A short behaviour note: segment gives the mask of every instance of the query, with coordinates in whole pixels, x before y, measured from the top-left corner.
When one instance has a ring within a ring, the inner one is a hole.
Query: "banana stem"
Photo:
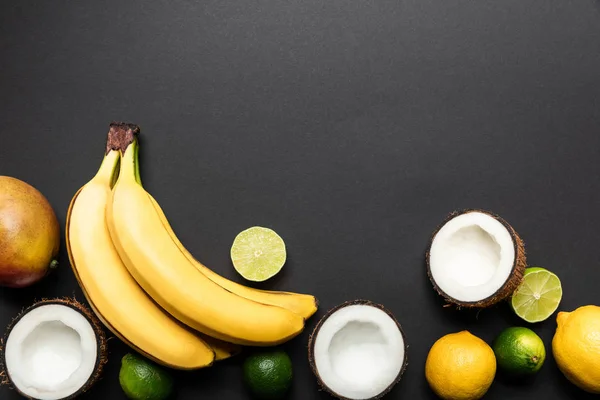
[[[121,165],[119,173],[119,180],[127,180],[135,182],[141,186],[141,180],[139,162],[139,144],[137,139],[134,139],[129,145],[124,153],[121,157]]]
[[[118,171],[119,161],[120,157],[118,152],[112,150],[107,154],[105,155],[103,160],[95,176],[95,179],[107,183],[112,188],[118,176]]]
[[[143,186],[142,184],[140,172],[139,157],[139,143],[137,139],[136,139],[133,145],[135,145],[134,159],[135,177],[136,182],[141,186]]]
[[[105,154],[107,154],[112,150],[117,150],[124,154],[128,146],[134,142],[139,134],[140,130],[139,126],[134,124],[117,122],[111,122],[106,145],[106,150]]]
[[[140,127],[134,124],[117,122],[110,123],[106,148],[106,152],[107,156],[111,151],[118,151],[121,156],[121,163],[132,162],[133,171],[135,181],[142,186],[139,163],[139,147],[138,136],[140,132]],[[126,152],[131,145],[132,157],[125,157]],[[121,169],[130,167],[127,165],[122,165]]]

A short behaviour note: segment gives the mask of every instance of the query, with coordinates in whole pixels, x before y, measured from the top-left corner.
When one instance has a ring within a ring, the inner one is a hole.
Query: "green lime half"
[[[244,381],[248,388],[256,398],[263,400],[274,400],[284,398],[291,385],[293,376],[292,363],[289,357],[285,352],[276,350],[258,353],[251,355],[246,359],[243,365],[243,373]]]
[[[166,399],[171,395],[173,388],[173,381],[170,375],[162,368],[148,360],[136,354],[130,354],[124,356],[122,360],[119,378],[122,389],[128,398],[134,400],[162,400]]]
[[[542,366],[545,360],[546,352],[544,344],[541,338],[534,332],[528,328],[520,327],[512,327],[503,330],[494,341],[492,346],[499,368],[513,375],[524,375],[536,373]]]
[[[523,281],[517,290],[512,294],[511,305],[515,313],[524,320],[531,323],[545,320],[555,312],[562,298],[562,289],[560,280],[555,274],[541,267],[526,268]]]
[[[245,230],[238,234],[235,239],[231,248],[231,257],[234,267],[239,274],[246,279],[251,281],[260,282],[267,280],[277,274],[282,268],[286,260],[286,249],[285,244],[281,237],[274,231],[268,228],[255,226]]]

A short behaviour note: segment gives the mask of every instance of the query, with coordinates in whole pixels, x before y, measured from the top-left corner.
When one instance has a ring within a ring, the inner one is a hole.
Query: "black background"
[[[48,196],[63,226],[69,201],[78,188],[92,177],[100,163],[109,121],[126,120],[142,125],[142,176],[146,188],[158,199],[184,244],[202,261],[224,276],[240,281],[229,261],[229,248],[237,232],[253,225],[270,226],[283,236],[290,256],[283,273],[260,287],[313,293],[322,301],[318,316],[311,319],[304,334],[285,345],[293,360],[295,377],[290,399],[325,399],[308,367],[306,349],[308,334],[324,311],[346,300],[365,298],[388,306],[404,326],[410,347],[408,371],[388,399],[433,399],[422,372],[429,347],[443,334],[466,329],[490,342],[502,328],[522,323],[503,305],[475,313],[446,309],[427,281],[423,260],[429,234],[450,210],[467,207],[486,208],[506,218],[525,239],[529,264],[545,266],[559,274],[565,291],[560,310],[598,303],[600,194],[600,2],[593,0],[452,0],[230,0],[125,2],[3,1],[0,6],[0,173],[24,179]],[[208,370],[177,374],[180,399],[245,399],[239,357]],[[486,399],[583,399],[587,397],[563,378],[550,356],[540,374],[528,384],[513,384],[498,376]],[[5,326],[20,308],[39,298],[74,294],[82,298],[68,263],[63,240],[60,271],[34,287],[20,290],[0,289],[0,325]],[[123,399],[117,376],[125,346],[116,339],[110,340],[110,361],[104,377],[85,399]],[[533,327],[549,346],[556,325],[554,317]],[[19,396],[3,387],[0,398],[11,400]]]

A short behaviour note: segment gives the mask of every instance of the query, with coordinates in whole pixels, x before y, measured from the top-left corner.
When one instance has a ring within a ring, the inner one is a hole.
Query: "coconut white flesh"
[[[515,244],[511,235],[506,227],[492,216],[481,212],[470,212],[458,216],[452,219],[442,227],[432,241],[430,252],[430,272],[439,288],[449,296],[459,301],[466,302],[478,301],[489,297],[499,290],[510,277],[515,261]]]
[[[5,357],[7,372],[16,388],[24,394],[33,398],[47,400],[55,400],[67,397],[78,391],[89,379],[94,372],[97,358],[97,338],[92,326],[84,316],[70,307],[56,304],[49,304],[35,308],[20,319],[9,334],[6,344]]]
[[[354,400],[369,399],[380,394],[394,382],[403,366],[405,355],[404,338],[396,323],[386,312],[372,306],[358,304],[344,307],[336,311],[323,322],[317,334],[314,346],[313,357],[318,374],[325,385],[339,396]]]

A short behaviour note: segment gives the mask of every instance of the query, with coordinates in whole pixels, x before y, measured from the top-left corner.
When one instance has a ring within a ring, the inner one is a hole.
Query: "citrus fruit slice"
[[[555,312],[562,298],[562,289],[560,280],[555,274],[541,267],[532,267],[525,270],[524,278],[522,283],[512,295],[511,305],[515,313],[524,320],[531,323],[538,322],[545,320]]]
[[[510,327],[502,331],[494,341],[492,347],[496,356],[498,366],[505,371],[513,375],[526,375],[535,373],[540,370],[545,360],[546,352],[544,344],[542,340],[536,333],[529,329],[524,327]]]
[[[274,231],[268,228],[256,226],[247,229],[239,233],[236,237],[231,248],[231,257],[234,267],[239,274],[246,279],[251,281],[260,282],[267,280],[277,274],[283,266],[286,260],[286,249],[285,244],[281,237]]]

